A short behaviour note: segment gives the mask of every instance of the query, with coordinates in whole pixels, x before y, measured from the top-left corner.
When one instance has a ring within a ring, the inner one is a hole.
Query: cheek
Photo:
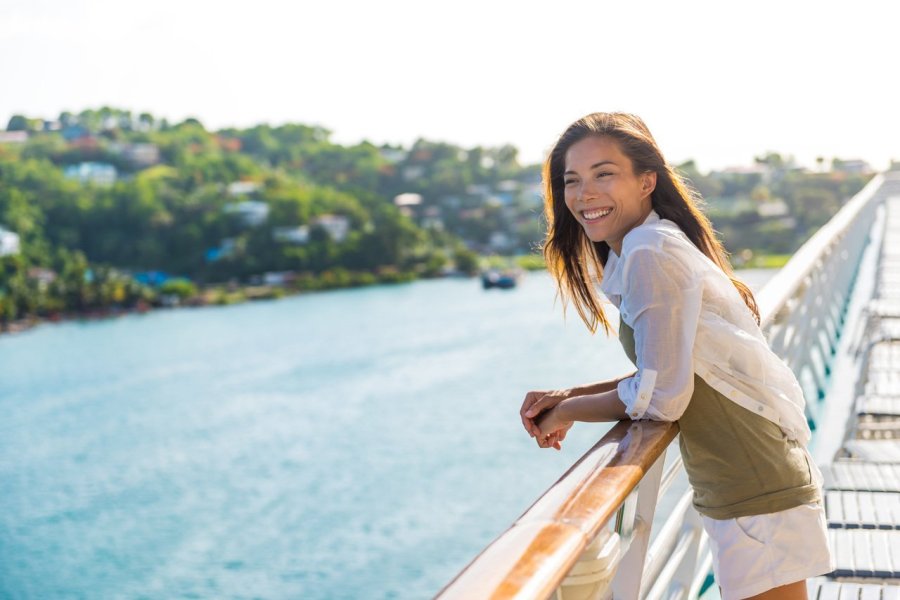
[[[569,193],[567,192],[564,196],[564,202],[567,209],[570,213],[575,214],[573,206],[575,201],[574,194]]]

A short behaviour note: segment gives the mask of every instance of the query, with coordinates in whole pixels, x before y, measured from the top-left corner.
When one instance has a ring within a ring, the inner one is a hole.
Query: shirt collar
[[[605,264],[603,278],[600,285],[600,289],[607,297],[613,294],[621,295],[623,286],[622,277],[622,269],[618,268],[620,261],[620,257],[610,248],[606,265]],[[645,219],[636,227],[627,233],[623,239],[623,249],[624,247],[624,241],[632,231],[638,227],[655,223],[661,220],[660,216],[652,207],[651,210]]]
[[[641,225],[651,224],[657,222],[661,220],[661,216],[652,208],[646,218],[642,221]]]
[[[633,231],[639,227],[659,222],[661,218],[655,210],[651,208],[650,212],[640,224],[635,227],[630,231],[623,237],[623,249],[624,247],[624,240],[628,238],[632,231]],[[615,255],[615,251],[610,248],[610,255]]]

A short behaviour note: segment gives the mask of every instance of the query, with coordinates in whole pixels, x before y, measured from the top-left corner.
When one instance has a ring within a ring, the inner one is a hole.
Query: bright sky
[[[810,167],[817,156],[865,159],[882,170],[891,158],[900,159],[900,93],[896,3],[857,0],[850,2],[781,0],[618,2],[591,1],[517,2],[498,1],[298,0],[156,0],[142,3],[119,0],[0,0],[0,128],[16,113],[42,118],[108,105],[176,120],[195,115],[209,128],[297,122],[326,126],[338,142],[410,143],[420,136],[467,146],[514,144],[525,162],[538,162],[565,126],[587,112],[623,109],[643,116],[671,163],[694,158],[703,170],[749,163],[768,149],[792,155]]]

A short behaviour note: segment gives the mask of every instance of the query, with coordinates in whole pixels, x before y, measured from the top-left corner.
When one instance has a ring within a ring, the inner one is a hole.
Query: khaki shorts
[[[721,589],[723,600],[738,600],[756,595],[774,588],[834,571],[834,561],[828,544],[827,525],[824,508],[818,503],[810,503],[775,513],[717,520],[701,515],[705,529],[710,539],[715,577]]]

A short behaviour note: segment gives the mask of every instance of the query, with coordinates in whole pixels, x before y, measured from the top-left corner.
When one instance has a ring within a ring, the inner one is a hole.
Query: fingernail
[[[533,417],[534,411],[530,409],[527,412],[526,410],[525,416],[530,418],[532,415]]]

